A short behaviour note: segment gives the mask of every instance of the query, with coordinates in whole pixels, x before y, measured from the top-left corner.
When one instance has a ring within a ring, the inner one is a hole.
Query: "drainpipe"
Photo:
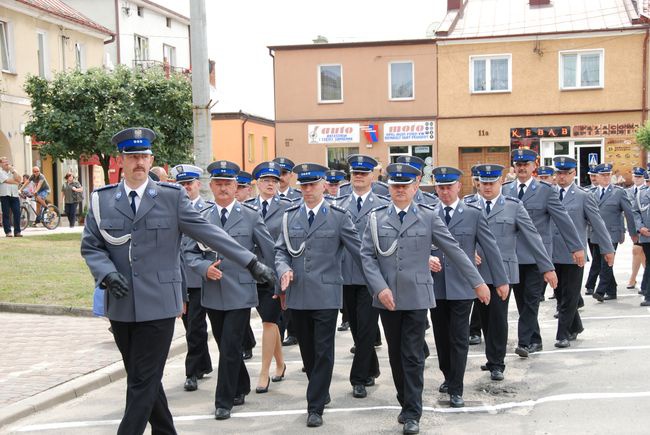
[[[249,115],[240,110],[240,120],[243,116],[245,119],[241,126],[242,148],[242,162],[241,169],[245,171],[246,170],[245,166],[246,162],[246,151],[247,145],[245,141],[245,126],[249,119]]]
[[[273,152],[274,158],[278,156],[277,150],[278,146],[277,135],[277,102],[275,92],[275,84],[276,86],[275,78],[276,80],[275,73],[275,57],[273,51],[269,48],[269,54],[273,60],[273,75],[274,97],[274,130],[273,128],[274,134],[274,148],[275,148]]]
[[[119,26],[120,19],[119,10],[120,12],[119,0],[115,0],[115,23],[116,57],[116,66],[121,64],[120,47],[120,36],[119,38],[120,30],[120,24]]]
[[[650,36],[650,28],[646,27],[645,36],[643,42],[643,54],[642,87],[642,112],[641,125],[644,125],[647,120],[648,106],[648,95],[647,82],[648,78],[647,74],[648,62],[648,44]],[[642,167],[645,167],[648,157],[647,152],[644,148],[642,151]]]

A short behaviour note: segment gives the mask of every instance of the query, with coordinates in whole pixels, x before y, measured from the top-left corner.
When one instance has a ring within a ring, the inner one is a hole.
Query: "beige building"
[[[272,120],[238,111],[227,113],[212,113],[211,117],[212,123],[212,160],[229,160],[239,165],[241,169],[250,173],[259,163],[275,159],[275,126]]]
[[[327,165],[333,169],[347,169],[346,156],[356,153],[363,153],[374,157],[384,166],[402,154],[418,155],[432,163],[436,146],[436,47],[433,40],[324,44],[269,47],[274,57],[276,129],[277,155],[287,157],[296,162],[313,162]]]
[[[24,127],[28,119],[27,113],[30,109],[30,102],[23,88],[27,75],[38,75],[51,79],[57,72],[77,68],[83,70],[90,67],[101,67],[104,50],[104,42],[111,40],[112,34],[109,30],[95,23],[59,0],[0,0],[0,79],[2,83],[0,90],[0,155],[9,157],[20,172],[27,173],[34,164],[41,166],[53,189],[57,189],[62,184],[63,172],[72,169],[71,162],[53,164],[43,161],[36,145],[31,144],[31,138],[24,136]],[[54,200],[60,195],[51,195],[50,200]]]

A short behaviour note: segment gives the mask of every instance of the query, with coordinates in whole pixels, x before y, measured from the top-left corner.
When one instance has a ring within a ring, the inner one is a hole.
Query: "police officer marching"
[[[428,261],[432,243],[439,247],[451,262],[464,272],[464,278],[470,287],[474,289],[484,303],[489,303],[490,294],[487,286],[475,267],[450,234],[435,208],[424,204],[416,204],[413,199],[416,193],[416,179],[420,174],[419,170],[407,164],[398,163],[387,166],[391,198],[391,203],[377,208],[371,214],[363,235],[361,254],[363,267],[368,285],[373,297],[373,306],[380,309],[380,314],[388,347],[389,359],[398,400],[401,406],[398,422],[404,424],[402,433],[411,434],[419,433],[419,422],[422,412],[422,401],[424,361],[424,339],[427,315],[427,311],[435,306],[433,283]]]
[[[400,156],[396,159],[396,163],[405,163],[417,169],[420,174],[416,177],[415,184],[416,193],[413,200],[417,203],[421,203],[435,206],[440,203],[439,199],[434,194],[420,190],[420,185],[422,177],[422,172],[426,162],[417,156],[411,156],[407,155],[405,156]]]
[[[232,407],[244,404],[246,395],[250,392],[250,379],[241,352],[244,337],[250,321],[250,308],[258,305],[257,288],[255,278],[238,264],[226,258],[221,258],[221,252],[206,248],[202,243],[195,241],[187,245],[185,252],[189,266],[203,277],[202,304],[206,309],[219,350],[218,376],[215,397],[215,419],[220,420],[229,418]],[[203,210],[202,215],[210,222],[226,232],[252,253],[259,252],[265,262],[270,264],[273,260],[273,242],[257,209],[236,200],[238,166],[234,163],[222,160],[211,163],[207,169],[211,176],[210,186],[215,198],[215,203]]]
[[[345,180],[346,174],[344,171],[329,169],[331,170],[326,171],[325,180],[325,197],[329,200],[333,200],[340,196],[339,188],[343,181]]]
[[[291,187],[291,182],[293,175],[292,171],[295,165],[293,161],[284,157],[277,157],[272,161],[279,165],[281,169],[280,180],[278,190],[279,197],[286,198],[292,200],[296,200],[302,197],[301,191]]]
[[[173,333],[175,320],[182,310],[180,255],[168,255],[180,250],[181,233],[187,234],[211,248],[220,251],[226,258],[248,271],[256,280],[274,282],[275,277],[272,271],[257,260],[255,255],[240,245],[221,229],[208,223],[191,205],[186,192],[177,184],[157,183],[147,177],[154,160],[151,145],[156,133],[146,128],[130,128],[117,133],[111,140],[121,153],[124,177],[122,182],[104,187],[93,192],[90,209],[81,241],[81,253],[95,279],[96,285],[106,289],[105,299],[106,315],[110,320],[114,338],[122,356],[127,376],[126,408],[117,434],[143,434],[149,421],[155,434],[176,434],[161,381]]]

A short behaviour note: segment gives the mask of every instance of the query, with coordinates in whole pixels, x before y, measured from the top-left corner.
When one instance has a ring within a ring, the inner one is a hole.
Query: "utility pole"
[[[205,0],[190,0],[190,26],[192,70],[193,129],[195,164],[205,170],[212,160],[211,131],[209,68],[207,46],[207,30]],[[209,184],[210,176],[205,171],[201,178],[201,196],[205,199],[212,198]]]

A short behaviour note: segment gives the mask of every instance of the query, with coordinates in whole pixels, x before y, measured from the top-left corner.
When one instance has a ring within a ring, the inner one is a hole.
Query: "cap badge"
[[[487,165],[486,167],[486,171],[491,171],[491,165]]]
[[[308,166],[307,164],[303,164],[301,165],[302,169],[303,172],[307,172],[308,170]]]
[[[524,152],[523,154],[523,149],[518,149],[518,154],[519,156],[523,156]]]
[[[269,165],[268,163],[269,168],[275,168],[275,162],[269,162]]]
[[[134,138],[138,139],[142,138],[142,133],[143,133],[141,129],[135,129],[134,132]]]
[[[446,174],[447,173],[447,169],[446,167],[442,167],[440,170],[442,174]]]
[[[222,168],[226,168],[227,167],[227,163],[225,161],[221,161],[220,163],[220,167]]]
[[[396,168],[398,172],[402,172],[403,166],[400,164],[398,164],[397,163]]]
[[[357,162],[359,163],[363,163],[364,158],[362,157],[364,156],[357,156]]]

